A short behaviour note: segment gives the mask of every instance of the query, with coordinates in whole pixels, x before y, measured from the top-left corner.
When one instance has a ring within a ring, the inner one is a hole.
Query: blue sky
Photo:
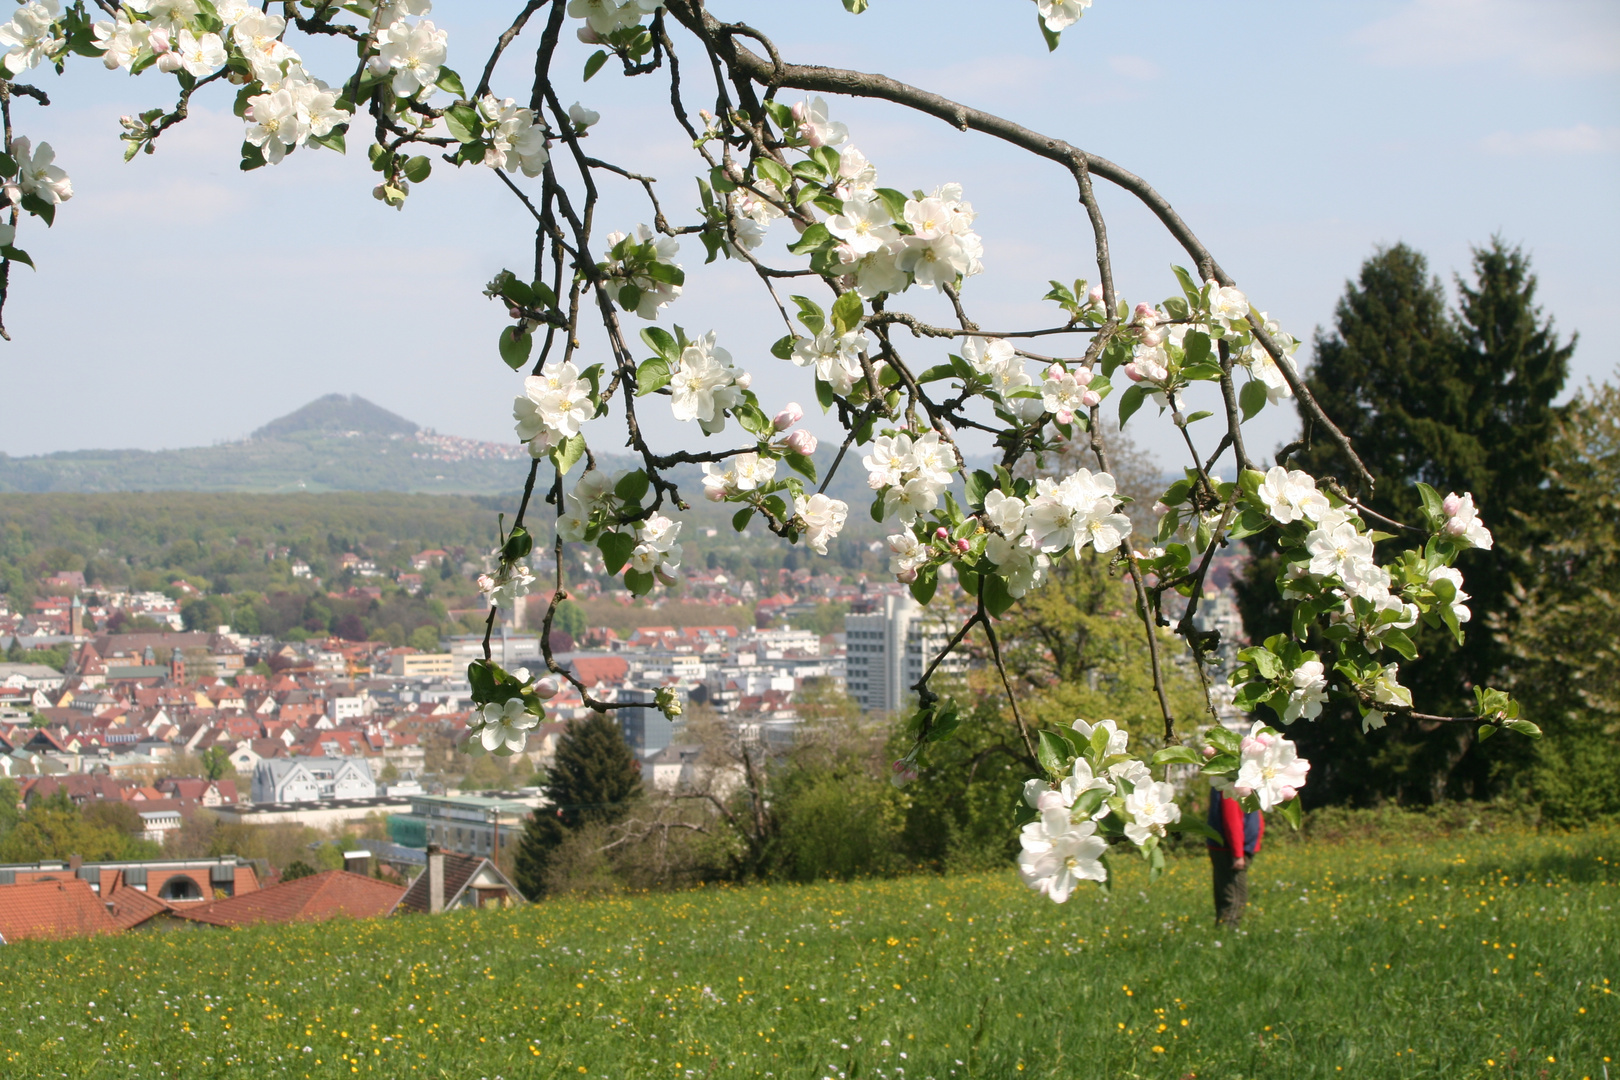
[[[1239,0],[1100,0],[1049,57],[1028,0],[877,0],[857,18],[834,0],[710,0],[717,15],[745,19],[773,36],[787,59],[882,71],[1079,144],[1144,176],[1171,200],[1255,302],[1302,339],[1330,320],[1334,304],[1373,246],[1404,241],[1426,253],[1443,279],[1467,268],[1470,247],[1497,233],[1531,251],[1545,308],[1581,336],[1572,383],[1612,377],[1620,357],[1619,312],[1607,256],[1620,242],[1620,6],[1606,0],[1410,0],[1340,4]],[[96,447],[171,448],[233,439],[325,392],[357,393],[429,427],[464,436],[505,440],[517,381],[494,352],[502,314],[479,290],[503,265],[522,269],[531,243],[520,210],[483,168],[439,169],[399,213],[377,204],[363,155],[299,152],[277,168],[238,173],[239,124],[224,93],[201,100],[152,156],[123,164],[117,116],[160,104],[174,85],[151,72],[137,80],[80,60],[62,77],[35,70],[54,105],[14,104],[18,132],[52,143],[77,192],[48,232],[30,218],[18,238],[41,269],[17,268],[6,320],[14,341],[0,345],[1,451],[16,455]],[[881,103],[831,102],[886,184],[908,190],[958,180],[978,210],[987,272],[969,282],[965,295],[982,325],[1044,324],[1046,278],[1095,277],[1090,237],[1066,176],[1055,167]],[[690,150],[672,133],[663,81],[604,73],[561,92],[603,112],[591,149],[660,180],[671,217],[695,201]],[[764,350],[781,331],[773,311],[736,264],[703,268],[695,240],[682,253],[691,276],[686,294],[660,321],[709,330],[760,378],[765,405],[814,396],[799,371],[779,372]],[[1133,301],[1171,295],[1174,245],[1127,196],[1103,186],[1121,292]],[[440,0],[432,17],[450,31],[451,66],[475,73],[512,3]],[[1250,447],[1266,451],[1291,435],[1293,413],[1269,410],[1254,422]],[[601,219],[625,229],[648,216],[630,189],[613,191]],[[311,68],[335,82],[348,59],[308,49]],[[497,92],[523,97],[522,61],[496,77]],[[665,441],[690,438],[656,407],[649,428]],[[764,251],[786,240],[780,225]]]

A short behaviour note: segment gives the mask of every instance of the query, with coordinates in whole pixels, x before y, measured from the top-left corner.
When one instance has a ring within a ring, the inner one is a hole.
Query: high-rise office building
[[[951,629],[922,609],[909,595],[887,595],[882,598],[882,607],[868,614],[851,614],[845,617],[846,641],[846,680],[848,691],[865,712],[893,712],[905,708],[912,696],[912,689],[934,657],[951,637]],[[940,664],[936,674],[956,674],[966,669],[966,658],[954,654]]]

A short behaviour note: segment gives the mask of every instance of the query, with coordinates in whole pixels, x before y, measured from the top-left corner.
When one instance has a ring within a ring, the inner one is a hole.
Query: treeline
[[[1288,732],[1313,764],[1305,805],[1430,804],[1459,799],[1508,799],[1537,807],[1549,820],[1571,824],[1620,813],[1620,698],[1616,649],[1620,626],[1620,393],[1613,385],[1589,386],[1560,406],[1577,338],[1564,338],[1535,301],[1537,283],[1526,254],[1496,239],[1475,251],[1470,276],[1455,278],[1455,306],[1421,254],[1403,245],[1377,251],[1347,286],[1331,330],[1318,330],[1306,381],[1325,410],[1348,434],[1378,483],[1367,505],[1394,523],[1422,521],[1415,482],[1473,496],[1495,539],[1492,550],[1469,550],[1459,560],[1472,613],[1463,645],[1442,629],[1416,628],[1418,659],[1401,664],[1401,679],[1428,713],[1469,716],[1476,686],[1512,689],[1545,738],[1479,740],[1475,724],[1391,719],[1386,727],[1364,731],[1355,708],[1330,706],[1315,722],[1296,722]],[[1248,635],[1255,641],[1287,628],[1291,608],[1276,591],[1276,548],[1262,539],[1240,591]],[[1352,468],[1328,439],[1311,439],[1308,425],[1302,446],[1287,463],[1319,477],[1352,478]]]

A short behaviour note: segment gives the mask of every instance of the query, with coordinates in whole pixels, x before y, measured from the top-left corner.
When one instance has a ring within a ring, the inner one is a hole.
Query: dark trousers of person
[[[1223,848],[1209,851],[1212,864],[1213,895],[1217,923],[1238,927],[1247,903],[1247,869],[1256,856],[1249,855],[1243,869],[1236,868],[1231,854]]]

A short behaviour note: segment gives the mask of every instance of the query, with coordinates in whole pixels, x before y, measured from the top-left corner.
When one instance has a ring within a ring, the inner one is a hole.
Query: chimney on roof
[[[79,854],[72,854],[69,858],[69,869],[75,873],[81,868],[83,860]]]
[[[426,873],[428,877],[429,905],[429,914],[441,914],[444,907],[444,856],[438,844],[428,844],[426,851]]]
[[[372,853],[366,850],[344,851],[344,871],[369,877]]]

